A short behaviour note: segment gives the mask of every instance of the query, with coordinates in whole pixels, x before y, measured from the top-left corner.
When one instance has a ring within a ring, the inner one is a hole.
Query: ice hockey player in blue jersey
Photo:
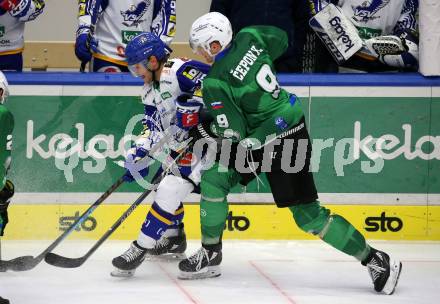
[[[171,155],[175,157],[179,151],[179,143],[187,139],[189,129],[198,123],[198,116],[203,105],[200,96],[201,83],[209,70],[209,66],[198,61],[183,59],[168,59],[171,52],[170,48],[157,36],[151,33],[142,33],[129,42],[126,49],[127,63],[132,74],[144,80],[142,99],[145,111],[144,130],[127,156],[125,164],[127,171],[125,177],[127,181],[132,182],[138,177],[145,177],[148,173],[148,168],[141,169],[137,167],[135,161],[144,158],[155,144],[164,136],[164,132],[171,134],[174,144],[171,144]],[[178,162],[180,176],[168,174],[160,183],[156,191],[155,200],[150,209],[142,226],[138,237],[123,254],[113,259],[113,264],[117,269],[112,272],[112,276],[132,276],[147,255],[158,255],[167,253],[176,254],[183,254],[186,248],[186,240],[182,221],[184,214],[182,202],[186,196],[195,190],[200,182],[202,162],[191,165],[191,161],[195,156],[188,152]],[[189,111],[191,115],[185,116]]]
[[[92,60],[92,64],[91,71],[98,72],[128,72],[124,51],[127,44],[133,37],[143,32],[153,32],[169,45],[174,37],[176,28],[176,0],[120,0],[116,1],[106,0],[78,0],[79,8],[78,19],[79,25],[76,33],[75,54],[80,61],[86,63]],[[95,18],[94,14],[98,14],[96,24],[91,23]],[[92,37],[89,37],[93,26],[95,30]],[[94,9],[95,5],[99,5],[98,10]]]
[[[22,54],[24,47],[24,33],[25,23],[33,20],[39,16],[43,11],[45,4],[44,0],[0,0],[0,70],[22,71],[23,65],[23,58]]]
[[[363,70],[370,72],[390,70],[392,69],[405,70],[417,70],[418,66],[418,24],[417,17],[419,4],[419,0],[372,0],[368,1],[362,0],[309,0],[312,15],[319,13],[330,3],[336,6],[351,23],[356,27],[359,36],[363,41],[363,45],[362,49],[349,59],[343,66]]]

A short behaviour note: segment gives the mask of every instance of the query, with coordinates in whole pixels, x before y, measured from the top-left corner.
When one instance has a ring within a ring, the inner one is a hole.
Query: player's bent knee
[[[169,213],[174,213],[179,207],[181,203],[189,193],[191,193],[194,188],[193,184],[179,177],[171,175],[167,175],[162,181],[159,186],[156,193],[155,202],[159,205],[161,209]]]
[[[293,214],[294,219],[299,228],[308,233],[321,236],[327,227],[332,216],[330,216],[330,210],[326,209],[325,207],[321,206],[319,202],[317,201],[312,203],[296,205],[289,208]]]

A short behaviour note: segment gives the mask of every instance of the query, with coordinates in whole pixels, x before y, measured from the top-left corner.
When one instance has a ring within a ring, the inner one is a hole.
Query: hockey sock
[[[237,184],[240,179],[239,174],[234,170],[223,166],[216,162],[211,168],[204,171],[201,183],[200,222],[201,221],[202,244],[209,245],[218,244],[221,239],[228,213],[228,206],[226,198],[231,188]]]
[[[176,216],[176,220],[175,221],[172,225],[168,226],[168,228],[163,235],[163,236],[168,237],[172,237],[177,236],[179,235],[179,231],[183,229],[183,222],[182,222],[184,215],[184,208],[182,203],[180,203],[180,204],[174,215]]]
[[[180,223],[183,217],[183,207],[176,210],[175,214],[169,213],[161,209],[159,205],[155,201],[150,209],[142,226],[137,241],[140,246],[144,248],[153,248],[156,242],[168,228],[171,225]]]
[[[227,216],[228,212],[228,205],[225,198],[219,202],[214,202],[207,200],[202,197],[200,204],[200,217],[201,221],[202,243],[207,245],[219,243],[224,229]]]
[[[296,205],[289,208],[293,214],[294,219],[298,226],[304,231],[318,236],[324,241],[335,248],[345,253],[354,257],[360,261],[364,260],[368,255],[370,251],[370,247],[366,243],[365,239],[359,231],[344,218],[342,216],[335,214],[330,214],[330,210],[322,207],[318,201],[312,203]]]

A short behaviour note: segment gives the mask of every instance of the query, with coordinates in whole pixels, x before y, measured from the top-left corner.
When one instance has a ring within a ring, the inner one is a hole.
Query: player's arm
[[[153,21],[151,27],[151,31],[157,35],[163,41],[169,45],[173,39],[175,35],[176,27],[176,0],[154,0]]]
[[[251,26],[247,27],[240,31],[240,33],[248,33],[255,36],[259,40],[263,47],[269,54],[269,55],[273,61],[282,55],[286,50],[288,46],[288,37],[286,32],[282,30],[277,27],[271,26]]]
[[[418,10],[419,3],[418,0],[406,0],[403,7],[400,17],[393,31],[393,34],[400,38],[406,51],[401,54],[390,56],[384,56],[384,61],[390,65],[400,67],[418,67],[418,45],[419,41],[418,36],[418,27],[416,15]]]
[[[201,88],[202,82],[203,80],[209,72],[210,66],[201,62],[193,60],[186,61],[177,71],[176,74],[180,90],[185,93],[190,94],[195,94],[196,96],[196,91]]]
[[[98,10],[98,14],[102,14],[109,4],[108,0],[78,0],[78,21],[79,27],[78,25],[77,35],[81,34],[81,33],[90,31],[91,21],[94,10],[95,5],[100,5],[100,8]]]
[[[82,62],[86,62],[90,61],[92,56],[91,52],[97,52],[98,42],[90,35],[92,24],[92,19],[95,20],[98,16],[92,18],[92,14],[101,14],[105,10],[108,5],[108,0],[78,0],[78,28],[76,32],[75,51],[76,57]],[[96,5],[99,5],[99,9],[95,10]]]
[[[230,138],[234,141],[238,141],[246,137],[247,132],[247,128],[245,124],[245,118],[241,110],[236,104],[232,93],[230,87],[222,81],[211,79],[206,79],[203,83],[203,97],[204,103],[213,120],[208,131],[212,132],[215,136],[223,138]]]
[[[392,33],[388,33],[388,35],[375,37],[365,40],[366,48],[361,49],[364,52],[369,53],[376,57],[382,63],[392,67],[401,68],[409,68],[414,69],[418,67],[418,57],[419,53],[418,46],[418,42],[417,23],[416,16],[418,8],[418,0],[405,0],[401,15]]]
[[[42,13],[45,6],[44,0],[0,0],[0,9],[5,10],[3,11],[8,11],[10,15],[18,19],[23,22],[31,21],[35,19],[39,15]]]
[[[154,145],[159,141],[161,137],[160,130],[157,119],[157,108],[150,104],[144,104],[144,118],[142,119],[143,129],[141,133],[136,140],[134,144],[127,152],[124,165],[126,171],[124,175],[124,180],[128,182],[132,182],[136,179],[133,173],[136,172],[138,176],[144,177],[148,175],[148,167],[143,163],[137,163],[141,160],[145,159]]]

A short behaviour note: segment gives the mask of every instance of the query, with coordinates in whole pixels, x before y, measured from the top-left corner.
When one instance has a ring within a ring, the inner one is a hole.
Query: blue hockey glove
[[[148,157],[148,151],[141,147],[134,147],[129,150],[124,165],[126,171],[123,177],[124,181],[128,182],[132,182],[138,179],[143,178],[148,175],[149,170],[148,169],[150,157]]]
[[[78,59],[82,62],[86,62],[86,63],[90,61],[92,57],[92,51],[97,53],[98,41],[91,36],[90,35],[90,28],[86,26],[83,26],[78,29],[77,34],[75,45],[75,54]]]

